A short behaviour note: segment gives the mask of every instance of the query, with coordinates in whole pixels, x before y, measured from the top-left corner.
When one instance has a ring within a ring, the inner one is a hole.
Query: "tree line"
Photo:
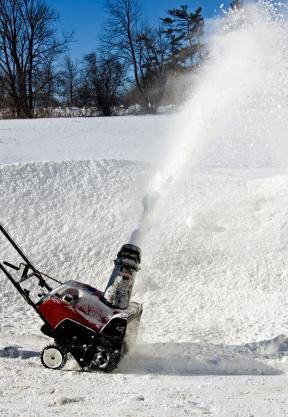
[[[197,70],[204,60],[206,55],[203,39],[204,31],[204,20],[201,7],[191,11],[186,4],[170,9],[160,18],[157,26],[152,26],[145,22],[138,0],[106,0],[107,19],[97,48],[84,56],[81,61],[74,61],[68,53],[73,34],[58,37],[56,29],[57,13],[46,0],[0,0],[0,108],[10,116],[31,118],[43,113],[44,110],[62,107],[92,108],[97,110],[97,114],[109,116],[121,105],[125,107],[138,103],[145,112],[156,112],[160,103],[175,104],[177,97],[184,95],[187,88],[185,82],[181,84],[179,79],[185,79],[185,75]],[[241,7],[241,1],[235,0],[229,5],[233,8]]]

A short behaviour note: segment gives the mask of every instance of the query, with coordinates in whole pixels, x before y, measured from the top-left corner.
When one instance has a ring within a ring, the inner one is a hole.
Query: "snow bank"
[[[143,256],[142,271],[137,275],[134,298],[144,303],[142,340],[152,342],[186,342],[243,343],[271,338],[285,332],[288,318],[287,245],[288,234],[286,218],[288,199],[287,192],[288,176],[281,176],[252,178],[233,174],[206,170],[205,173],[189,174],[167,192],[163,192],[147,228],[142,242]],[[140,221],[142,213],[142,199],[153,172],[147,164],[126,161],[105,160],[101,161],[76,161],[5,165],[0,166],[0,192],[1,220],[24,248],[38,268],[63,280],[77,279],[103,290],[113,267],[112,262],[120,246],[128,241],[131,233]],[[3,320],[1,324],[2,332],[11,331],[28,335],[32,330],[38,334],[39,324],[33,312],[19,298],[10,284],[1,276],[0,292]]]

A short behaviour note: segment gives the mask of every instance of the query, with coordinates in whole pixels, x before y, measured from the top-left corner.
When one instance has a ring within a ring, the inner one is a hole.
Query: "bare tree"
[[[11,99],[8,93],[7,92],[7,77],[3,71],[0,71],[0,106],[1,118],[3,118],[7,116],[9,117],[13,116],[13,109],[11,112]]]
[[[53,9],[47,4],[45,0],[0,0],[0,68],[7,78],[7,90],[15,106],[18,117],[33,117],[36,94],[35,79],[37,74],[47,62],[51,62],[58,54],[62,52],[64,47],[70,39],[66,38],[62,40],[58,40],[55,36],[55,30],[53,26],[57,18]]]
[[[66,105],[71,106],[75,106],[77,103],[77,90],[79,86],[78,67],[77,63],[73,61],[69,55],[65,55],[62,65],[62,69],[59,75],[60,93],[63,98]]]
[[[149,103],[145,91],[141,82],[141,65],[139,61],[139,47],[138,36],[141,31],[141,17],[142,15],[138,0],[107,0],[106,6],[109,17],[105,27],[105,35],[101,38],[106,52],[112,53],[125,64],[131,66],[134,77],[135,84],[142,97],[145,106],[149,109]]]
[[[97,57],[95,52],[91,52],[84,57],[84,71],[85,75],[80,90],[81,98],[90,106],[96,106],[103,116],[111,116],[113,113],[113,108],[117,105],[120,89],[123,84],[123,81],[125,73],[125,69],[122,63],[113,55],[109,55]]]
[[[45,62],[37,72],[34,77],[34,87],[35,103],[34,105],[36,109],[38,115],[40,108],[43,115],[43,112],[48,115],[51,113],[52,108],[59,104],[57,99],[59,95],[59,74],[55,67],[53,60]]]
[[[96,79],[96,97],[98,109],[102,112],[103,116],[111,116],[113,112],[113,107],[117,104],[119,89],[123,81],[124,69],[123,65],[113,56],[109,56],[101,58],[98,65],[98,69]]]
[[[98,66],[96,52],[94,51],[84,56],[84,72],[85,76],[83,84],[84,90],[85,92],[85,87],[89,94],[89,100],[91,104],[96,105],[96,97],[97,81],[98,71],[97,64]]]

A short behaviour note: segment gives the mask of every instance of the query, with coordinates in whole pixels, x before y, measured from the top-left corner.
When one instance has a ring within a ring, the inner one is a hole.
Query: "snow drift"
[[[285,332],[287,320],[287,244],[288,234],[286,218],[288,199],[287,193],[288,177],[284,175],[265,178],[254,178],[207,170],[184,179],[182,189],[170,187],[168,196],[162,195],[164,207],[158,204],[159,213],[153,216],[143,244],[143,268],[135,284],[136,298],[144,302],[145,308],[143,318],[144,328],[142,338],[147,342],[180,342],[195,341],[241,343],[273,337]],[[75,279],[103,288],[111,271],[113,257],[119,246],[129,239],[132,228],[138,222],[142,212],[141,202],[152,171],[146,164],[112,160],[108,161],[58,162],[1,166],[0,171],[2,222],[6,224],[39,269],[64,280]],[[2,331],[27,334],[33,329],[38,332],[39,323],[35,321],[34,315],[18,297],[9,283],[1,278],[1,305],[8,305],[3,311]]]

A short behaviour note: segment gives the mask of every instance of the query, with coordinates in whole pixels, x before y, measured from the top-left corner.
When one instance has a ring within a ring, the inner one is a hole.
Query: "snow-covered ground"
[[[260,167],[241,168],[231,162],[227,169],[215,142],[215,152],[208,148],[201,164],[191,172],[183,172],[180,180],[164,189],[142,242],[143,256],[142,271],[138,273],[133,297],[145,305],[138,347],[112,375],[80,373],[71,360],[63,371],[48,371],[39,362],[39,352],[49,341],[39,332],[40,320],[4,278],[0,278],[1,321],[0,346],[0,411],[3,416],[97,415],[110,416],[190,416],[195,415],[230,416],[286,416],[288,412],[287,377],[288,366],[287,357],[288,294],[287,263],[288,248],[287,197],[288,177],[283,166],[273,169],[265,163]],[[165,145],[165,131],[160,126],[171,126],[171,116],[89,119],[18,121],[0,122],[5,134],[1,136],[0,153],[1,220],[9,229],[39,268],[64,280],[75,278],[103,289],[113,266],[112,261],[121,244],[129,240],[131,233],[140,223],[142,214],[142,199],[162,157],[155,150]],[[148,144],[144,155],[139,155],[139,147],[147,137]],[[218,153],[217,167],[211,168],[211,155]],[[17,145],[10,147],[14,140],[27,151],[17,153]],[[103,159],[103,142],[111,159]],[[49,162],[39,162],[44,158],[46,148]],[[120,130],[124,133],[120,146],[118,141]]]
[[[158,161],[163,150],[161,139],[167,138],[170,125],[164,122],[161,116],[147,116],[143,117],[127,116],[128,117],[94,118],[41,119],[30,121],[17,120],[11,125],[11,121],[5,120],[1,121],[0,130],[1,162],[7,164],[18,162],[57,160],[87,160],[95,158],[113,158],[122,159]]]

